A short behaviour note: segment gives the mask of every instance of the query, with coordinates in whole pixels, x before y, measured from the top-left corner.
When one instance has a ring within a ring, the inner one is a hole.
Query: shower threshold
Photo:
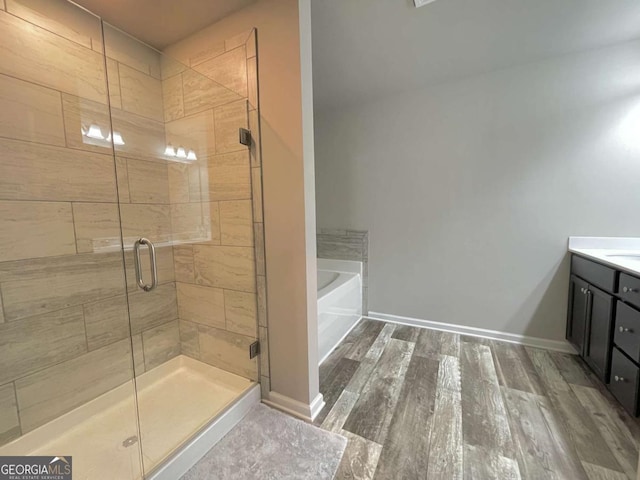
[[[223,413],[255,386],[255,382],[187,357],[180,355],[137,377],[137,408],[139,413],[140,433],[137,429],[136,405],[133,393],[133,382],[128,382],[32,431],[0,448],[0,455],[44,455],[73,456],[73,479],[142,479],[139,444],[142,444],[142,457],[145,473],[155,471],[182,446],[209,426],[215,417]]]

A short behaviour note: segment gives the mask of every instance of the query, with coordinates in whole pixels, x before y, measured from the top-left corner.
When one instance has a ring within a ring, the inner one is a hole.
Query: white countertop
[[[590,258],[619,270],[627,272],[636,275],[640,275],[640,238],[614,237],[569,237],[568,246],[568,251]]]

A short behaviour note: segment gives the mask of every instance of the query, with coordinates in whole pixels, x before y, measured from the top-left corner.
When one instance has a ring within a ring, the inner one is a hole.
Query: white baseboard
[[[312,424],[313,421],[325,405],[323,396],[320,392],[309,405],[273,391],[271,391],[268,398],[261,400],[267,405],[282,411]]]
[[[242,420],[252,407],[260,402],[260,385],[255,385],[240,398],[194,438],[183,448],[163,464],[148,477],[153,480],[174,480],[180,478],[193,466],[219,441],[235,426]]]
[[[400,324],[466,335],[518,344],[550,350],[573,354],[577,354],[575,350],[567,341],[559,341],[523,335],[514,334],[492,330],[438,322],[377,312],[370,312],[366,318]]]

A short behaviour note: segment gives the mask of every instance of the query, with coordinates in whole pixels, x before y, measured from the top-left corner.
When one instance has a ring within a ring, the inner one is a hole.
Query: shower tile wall
[[[264,272],[263,240],[254,228],[254,219],[261,222],[262,202],[255,207],[255,194],[252,190],[252,163],[256,164],[255,155],[249,156],[246,148],[238,143],[238,128],[250,126],[250,116],[255,117],[255,104],[248,103],[249,90],[247,75],[247,41],[256,39],[248,32],[218,45],[208,46],[187,59],[180,59],[194,69],[181,69],[170,61],[163,66],[164,117],[166,122],[167,142],[175,146],[180,145],[194,149],[199,159],[194,164],[169,164],[169,185],[175,240],[174,253],[182,353],[210,364],[257,381],[259,376],[257,359],[249,359],[249,347],[257,338],[258,299],[255,274]]]
[[[171,239],[171,211],[167,165],[153,157],[154,148],[165,145],[159,54],[107,29],[110,89],[107,93],[99,22],[64,3],[8,0],[0,12],[0,156],[0,402],[0,445],[131,379],[129,330],[116,195],[123,201],[122,216],[125,238],[144,228],[157,238]],[[126,266],[131,294],[131,314],[138,374],[180,353],[177,301],[172,246],[159,248],[160,286],[152,295],[135,290],[131,251],[127,253]],[[119,189],[117,193],[112,151],[106,142],[89,144],[81,132],[81,125],[98,124],[104,132],[110,130],[106,93],[110,94],[115,127],[127,142],[117,151]]]

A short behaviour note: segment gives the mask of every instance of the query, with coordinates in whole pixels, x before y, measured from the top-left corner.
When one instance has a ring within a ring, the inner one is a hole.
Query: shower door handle
[[[134,260],[136,279],[138,287],[147,292],[149,292],[156,288],[158,281],[157,273],[156,254],[155,247],[151,241],[145,238],[139,238],[134,244]],[[149,253],[150,268],[152,277],[151,284],[145,284],[142,273],[142,268],[140,254],[140,248],[141,244],[147,246]]]

